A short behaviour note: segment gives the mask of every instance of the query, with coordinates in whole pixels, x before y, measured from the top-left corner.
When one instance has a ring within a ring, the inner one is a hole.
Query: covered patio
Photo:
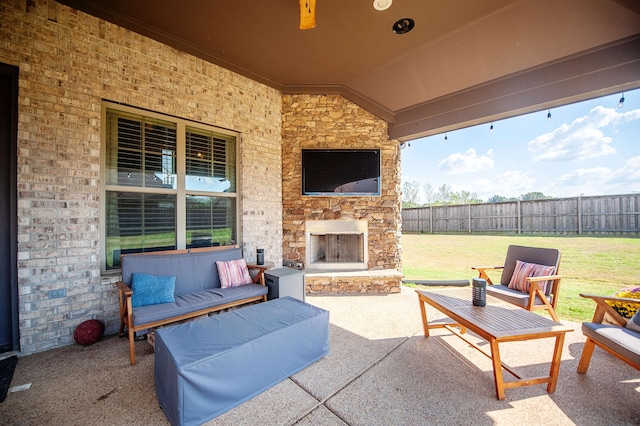
[[[305,32],[298,29],[298,1],[263,2],[12,0],[0,2],[0,71],[6,83],[5,160],[2,166],[6,213],[2,274],[2,351],[21,356],[11,385],[26,388],[10,394],[0,407],[0,424],[164,424],[154,390],[152,349],[146,342],[137,343],[139,364],[132,369],[126,355],[127,342],[114,336],[119,326],[118,301],[114,283],[121,277],[106,246],[109,190],[105,155],[108,114],[139,115],[153,123],[177,118],[180,130],[201,125],[216,135],[235,138],[226,167],[237,186],[228,216],[246,259],[254,259],[258,246],[275,265],[305,260],[304,223],[311,220],[369,219],[369,269],[401,271],[400,143],[420,137],[640,87],[640,7],[633,0],[520,0],[452,1],[398,0],[386,11],[375,11],[370,1],[318,1],[318,28]],[[638,423],[638,372],[596,349],[588,375],[574,373],[584,341],[577,323],[565,342],[558,388],[549,396],[542,385],[510,390],[504,402],[495,399],[490,362],[454,336],[439,331],[425,340],[414,290],[403,288],[398,294],[346,296],[309,295],[308,301],[331,312],[331,355],[215,420],[214,424],[333,424],[516,423],[526,419],[537,424]],[[300,151],[304,148],[379,149],[382,169],[380,197],[301,197]],[[532,372],[547,368],[547,353],[535,342],[505,348],[506,362]],[[105,322],[107,338],[93,346],[81,347],[73,343],[73,329],[89,318]],[[166,214],[177,219],[170,247],[186,246],[186,213]],[[415,33],[394,34],[392,22],[406,18],[416,19]],[[177,189],[150,186],[149,194],[173,194]],[[167,201],[154,204],[167,212]],[[167,173],[185,178],[185,171]]]
[[[11,0],[0,4],[0,70],[6,90],[4,186],[5,239],[0,267],[2,299],[0,349],[26,355],[73,344],[73,330],[86,319],[101,319],[109,335],[117,332],[119,321],[115,282],[119,279],[118,256],[124,252],[193,246],[202,243],[215,244],[239,244],[246,259],[255,259],[257,248],[265,249],[265,259],[276,265],[306,263],[305,225],[312,220],[366,220],[368,224],[367,269],[402,272],[400,146],[404,141],[640,87],[640,8],[630,0],[567,0],[407,1],[383,2],[391,7],[378,11],[371,1],[324,0],[317,4],[317,28],[299,30],[299,1],[247,2],[153,1]],[[302,149],[376,150],[381,157],[379,196],[302,196]],[[118,131],[126,132],[132,119],[136,123],[135,144],[116,144]],[[411,33],[394,32],[394,21],[415,20]],[[192,135],[213,140],[204,146],[182,142]],[[143,162],[136,160],[143,141],[150,143]],[[328,289],[365,288],[355,281]],[[396,291],[399,278],[394,278],[382,291]],[[221,178],[220,184],[201,186],[197,182]]]
[[[547,394],[544,384],[507,390],[505,400],[496,400],[490,361],[460,339],[443,329],[433,331],[430,338],[424,339],[415,289],[404,287],[399,294],[383,296],[309,296],[306,301],[330,311],[330,355],[256,397],[207,423],[214,425],[286,424],[309,425],[472,424],[479,425],[528,423],[561,425],[590,424],[630,425],[639,423],[638,397],[640,386],[638,371],[597,348],[586,376],[575,372],[585,342],[578,323],[565,323],[575,329],[566,336],[556,393]],[[29,389],[10,394],[0,407],[4,425],[73,424],[168,424],[156,398],[153,380],[153,350],[145,341],[136,343],[139,363],[133,369],[128,363],[126,339],[109,337],[94,345],[86,347],[74,345],[20,358],[13,382],[14,386],[32,384]],[[551,339],[507,344],[501,347],[505,360],[518,371],[531,375],[547,374],[553,343]],[[430,319],[439,314],[428,307]]]

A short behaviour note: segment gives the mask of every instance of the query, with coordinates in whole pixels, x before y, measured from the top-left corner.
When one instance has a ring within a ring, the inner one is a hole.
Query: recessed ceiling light
[[[389,8],[392,4],[392,0],[374,0],[373,2],[373,6],[376,10],[380,11],[383,11]]]
[[[394,23],[392,29],[394,33],[399,34],[405,34],[409,32],[413,29],[415,25],[415,21],[413,19],[409,18],[404,18],[399,20]]]

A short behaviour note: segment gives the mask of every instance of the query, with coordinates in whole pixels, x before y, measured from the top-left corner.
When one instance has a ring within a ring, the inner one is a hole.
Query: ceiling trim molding
[[[413,107],[398,111],[395,115],[395,123],[389,125],[389,138],[405,141],[528,113],[635,88],[640,87],[640,33],[636,35],[518,73],[498,79]]]

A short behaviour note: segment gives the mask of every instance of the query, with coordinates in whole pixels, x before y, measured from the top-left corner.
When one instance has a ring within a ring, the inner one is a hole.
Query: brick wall
[[[26,354],[72,343],[73,330],[81,322],[92,317],[107,322],[107,332],[112,333],[118,328],[117,295],[112,285],[113,277],[101,277],[100,193],[101,103],[104,99],[229,129],[240,132],[242,239],[246,259],[255,259],[255,247],[265,248],[267,259],[280,262],[282,258],[281,100],[280,92],[209,63],[50,0],[3,0],[0,4],[0,62],[19,67],[18,210],[18,263],[20,335],[21,351]]]
[[[283,199],[283,259],[305,262],[305,221],[311,220],[366,219],[369,224],[369,269],[401,269],[401,255],[400,244],[401,224],[400,209],[401,205],[400,154],[399,144],[394,140],[388,140],[387,123],[340,96],[284,95],[282,111],[282,138],[283,154],[282,159]],[[382,160],[381,197],[310,197],[301,195],[301,150],[304,148],[380,148]],[[359,284],[352,282],[355,287]]]

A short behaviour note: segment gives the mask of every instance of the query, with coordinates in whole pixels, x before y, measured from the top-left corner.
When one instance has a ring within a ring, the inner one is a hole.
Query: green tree
[[[434,192],[432,187],[429,183],[425,183],[423,187],[423,191],[425,195],[426,205],[431,205],[435,201],[435,197]]]
[[[520,196],[520,199],[524,201],[529,200],[530,200],[550,199],[554,197],[544,195],[543,193],[539,192],[531,192],[527,193]]]
[[[418,207],[419,200],[420,184],[416,181],[407,181],[402,184],[402,207],[405,208]]]
[[[518,199],[519,198],[511,197],[507,197],[499,195],[494,195],[488,199],[487,202],[492,203],[502,202],[513,201],[517,201]]]
[[[435,204],[448,204],[450,203],[451,195],[451,189],[450,185],[446,184],[444,184],[438,188],[438,191],[435,197]]]
[[[483,200],[479,199],[477,193],[472,193],[468,191],[463,191],[452,193],[450,199],[450,204],[472,204],[481,203]]]

